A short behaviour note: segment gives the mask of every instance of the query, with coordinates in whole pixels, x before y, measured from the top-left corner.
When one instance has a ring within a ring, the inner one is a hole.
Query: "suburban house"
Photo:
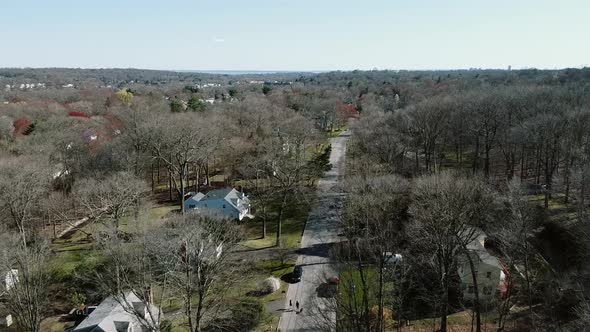
[[[196,209],[199,210],[207,210],[215,214],[219,214],[234,219],[241,220],[247,216],[252,217],[250,214],[250,201],[244,193],[240,192],[233,188],[226,188],[209,191],[206,195],[200,192],[187,198],[184,203],[186,210]]]
[[[468,244],[467,248],[473,261],[476,273],[480,300],[488,301],[499,295],[503,295],[506,289],[505,285],[508,273],[505,268],[499,260],[488,252],[485,246],[486,235],[482,230],[477,230],[477,236],[475,240]],[[458,268],[458,273],[462,282],[463,296],[464,300],[474,300],[475,296],[472,274],[470,264],[465,256],[459,261]]]
[[[145,302],[140,300],[133,292],[129,291],[125,296],[124,300],[118,301],[112,296],[107,298],[88,315],[79,325],[74,328],[73,332],[143,332],[145,329],[135,313],[138,313],[144,317],[144,323],[148,321],[151,326],[156,325],[158,320],[159,310],[156,306],[150,304],[150,310],[146,307]]]

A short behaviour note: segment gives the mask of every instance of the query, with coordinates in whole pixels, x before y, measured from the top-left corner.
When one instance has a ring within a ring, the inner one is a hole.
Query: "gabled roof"
[[[487,236],[484,232],[478,229],[477,238],[473,241],[467,245],[467,250],[468,249],[476,254],[482,262],[488,265],[496,267],[500,269],[503,269],[498,259],[489,253],[485,247],[485,240]]]
[[[202,200],[205,196],[203,193],[200,192],[191,197],[193,200],[198,201]]]
[[[112,296],[106,299],[85,319],[72,331],[77,332],[112,332],[127,331],[127,327],[131,325],[138,329],[141,326],[136,317],[132,314],[128,312],[132,309],[127,310]],[[144,303],[131,291],[126,294],[125,303],[131,304],[137,312],[143,312],[145,307]],[[157,312],[157,308],[153,307],[154,312]]]
[[[231,192],[235,190],[236,189],[230,188],[225,188],[221,189],[218,189],[210,191],[201,199],[201,201],[210,200],[223,199],[227,197]]]
[[[200,193],[200,192],[190,198],[198,202],[203,202],[215,200],[223,200],[227,202],[231,206],[237,210],[244,209],[237,203],[241,200],[246,203],[249,203],[247,196],[233,188],[224,188],[210,191],[206,194]]]

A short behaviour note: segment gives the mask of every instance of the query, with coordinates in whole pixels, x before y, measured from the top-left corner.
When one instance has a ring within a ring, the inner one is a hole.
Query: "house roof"
[[[500,269],[503,269],[501,264],[498,259],[489,253],[485,247],[485,240],[487,236],[482,230],[478,230],[477,237],[476,239],[467,245],[467,249],[468,249],[477,254],[477,255],[482,262],[488,265],[496,267]]]
[[[111,296],[106,299],[85,319],[72,331],[77,332],[112,332],[127,331],[127,327],[131,325],[135,327],[140,327],[140,324],[135,316],[128,312],[115,298]],[[124,303],[128,303],[132,305],[137,312],[144,312],[144,304],[133,292],[129,291],[126,295]]]
[[[222,189],[218,189],[210,191],[206,194],[204,196],[201,200],[202,201],[209,200],[224,199],[229,194],[236,189],[230,188],[224,188]]]
[[[202,202],[216,200],[225,200],[231,206],[237,210],[241,212],[244,208],[241,203],[240,200],[245,203],[249,203],[247,196],[233,188],[229,188],[218,189],[210,191],[206,194],[200,193],[200,192],[190,198],[198,202]]]

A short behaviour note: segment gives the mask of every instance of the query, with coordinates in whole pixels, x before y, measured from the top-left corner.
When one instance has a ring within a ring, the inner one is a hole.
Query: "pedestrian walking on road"
[[[300,302],[296,301],[296,309],[299,310],[299,303]]]
[[[293,305],[292,306],[292,301],[290,298],[289,302],[289,306],[292,307]]]

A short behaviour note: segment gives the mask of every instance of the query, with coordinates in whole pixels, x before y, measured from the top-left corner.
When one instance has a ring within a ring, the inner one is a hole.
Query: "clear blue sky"
[[[165,0],[0,0],[0,67],[126,67],[160,69],[240,70],[299,70],[406,69],[489,68],[522,67],[557,68],[590,65],[590,0],[364,0]]]

